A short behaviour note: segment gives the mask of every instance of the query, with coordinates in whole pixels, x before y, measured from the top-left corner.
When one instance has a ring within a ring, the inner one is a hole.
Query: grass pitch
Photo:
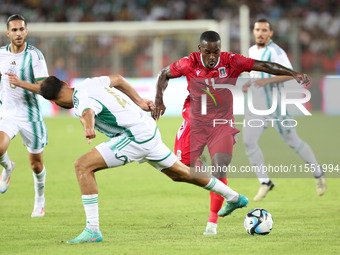
[[[314,178],[280,178],[274,179],[276,187],[263,201],[257,202],[252,201],[252,197],[256,194],[259,184],[256,178],[239,178],[229,179],[229,186],[251,199],[246,209],[237,210],[230,216],[219,219],[218,236],[202,236],[209,213],[209,192],[194,186],[182,183],[175,183],[146,163],[141,165],[134,163],[118,168],[101,171],[96,174],[99,191],[99,206],[101,230],[104,238],[103,243],[72,245],[67,245],[66,241],[76,237],[85,227],[85,217],[79,189],[72,163],[79,157],[101,142],[108,139],[100,134],[89,146],[84,138],[82,128],[78,119],[67,117],[46,119],[49,134],[49,143],[44,152],[44,158],[47,171],[46,196],[46,215],[42,218],[30,218],[34,202],[34,194],[32,172],[29,166],[26,149],[22,144],[20,137],[16,137],[10,144],[9,152],[10,158],[16,162],[16,168],[13,173],[9,190],[4,194],[0,194],[0,224],[1,228],[0,243],[0,254],[260,254],[339,254],[340,248],[339,224],[340,220],[340,181],[336,178],[329,178],[326,194],[321,198],[316,195]],[[313,113],[313,117],[300,117],[298,128],[299,136],[309,143],[320,163],[339,164],[339,138],[338,134],[339,116],[325,116],[320,113]],[[265,156],[266,163],[279,164],[302,164],[297,155],[283,143],[274,130],[270,129],[265,132],[259,142]],[[254,208],[265,208],[272,214],[274,221],[273,232],[266,236],[250,236],[244,231],[243,222],[246,212]],[[174,138],[182,118],[163,118],[158,122],[164,142],[173,149]],[[233,166],[248,165],[240,134],[238,143],[234,146]]]

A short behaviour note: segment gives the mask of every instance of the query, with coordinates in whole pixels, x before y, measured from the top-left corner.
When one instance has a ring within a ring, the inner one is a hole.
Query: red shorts
[[[228,125],[219,125],[215,127],[209,126],[197,127],[199,128],[190,127],[190,123],[184,120],[182,124],[177,133],[175,143],[175,153],[179,160],[183,163],[188,165],[195,162],[202,153],[204,149],[205,145],[207,145],[211,158],[217,152],[226,153],[232,155],[233,146],[236,142],[235,135],[239,133],[239,130]]]

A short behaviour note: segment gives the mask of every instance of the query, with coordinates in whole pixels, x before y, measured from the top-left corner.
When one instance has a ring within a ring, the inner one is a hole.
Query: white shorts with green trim
[[[131,139],[125,136],[121,136],[115,137],[110,140],[100,144],[95,147],[103,157],[108,167],[110,168],[123,165],[135,161],[139,163],[147,162],[155,168],[159,170],[165,169],[170,167],[176,162],[177,158],[169,148],[162,142],[160,132],[157,130],[155,135],[152,139],[142,143],[141,142],[137,143]]]
[[[4,132],[9,136],[11,140],[19,133],[20,133],[23,143],[27,148],[30,153],[37,154],[43,151],[44,148],[47,144],[47,129],[44,121],[30,122],[26,122],[20,121],[10,118],[4,117],[6,118],[0,118],[0,131]]]

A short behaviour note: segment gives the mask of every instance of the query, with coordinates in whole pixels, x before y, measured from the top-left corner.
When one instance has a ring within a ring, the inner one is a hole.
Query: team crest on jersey
[[[201,71],[202,70],[196,70],[197,77],[198,75],[199,77],[199,75]]]
[[[178,160],[182,160],[181,150],[177,150],[177,156]]]
[[[218,68],[219,73],[219,77],[222,78],[227,77],[228,74],[226,72],[226,68],[225,67],[222,67]]]

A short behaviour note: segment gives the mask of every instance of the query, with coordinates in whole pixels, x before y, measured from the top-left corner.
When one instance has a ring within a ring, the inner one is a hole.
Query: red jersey
[[[208,95],[207,98],[207,114],[204,115],[205,125],[207,120],[218,119],[233,119],[233,99],[232,94],[228,89],[222,88],[214,90],[211,80],[213,78],[215,84],[224,84],[235,85],[240,73],[245,71],[250,72],[252,69],[254,63],[254,59],[244,57],[242,55],[225,52],[221,52],[219,59],[214,68],[209,68],[205,67],[202,57],[200,52],[193,52],[187,57],[185,57],[170,65],[170,70],[173,76],[176,77],[186,76],[188,86],[187,88],[190,94],[185,101],[183,108],[183,118],[191,122],[196,119],[202,120],[201,109],[201,95],[207,91],[211,92],[215,99]]]

